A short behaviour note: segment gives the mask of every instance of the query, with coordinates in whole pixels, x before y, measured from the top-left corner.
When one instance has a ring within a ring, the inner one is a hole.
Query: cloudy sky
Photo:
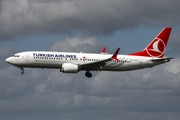
[[[93,120],[149,120],[157,119],[160,120],[180,120],[180,57],[179,53],[180,49],[180,18],[179,14],[180,8],[180,0],[139,0],[138,2],[134,0],[0,0],[0,93],[0,119],[5,120],[47,120],[51,119],[56,120]],[[32,50],[70,51],[81,52],[95,52],[99,53],[105,45],[109,53],[113,53],[119,46],[121,49],[120,54],[125,54],[141,50],[167,25],[173,28],[169,43],[165,54],[166,56],[175,57],[175,59],[165,64],[149,69],[125,72],[93,72],[93,77],[89,79],[84,76],[84,71],[72,75],[60,73],[59,70],[45,69],[25,69],[25,75],[20,75],[20,70],[6,63],[5,59],[17,52]]]

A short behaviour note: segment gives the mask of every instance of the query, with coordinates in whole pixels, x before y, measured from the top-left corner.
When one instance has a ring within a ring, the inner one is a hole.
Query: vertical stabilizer
[[[165,49],[168,42],[169,38],[172,28],[167,27],[163,29],[152,41],[145,49],[139,52],[137,52],[129,54],[129,55],[138,56],[152,57],[156,57],[161,58],[164,56]]]

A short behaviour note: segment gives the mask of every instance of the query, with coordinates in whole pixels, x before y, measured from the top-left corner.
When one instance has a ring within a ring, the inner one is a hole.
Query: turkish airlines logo
[[[156,38],[146,49],[147,53],[152,57],[159,57],[164,54],[165,50],[165,43],[163,42],[164,41],[158,38]]]

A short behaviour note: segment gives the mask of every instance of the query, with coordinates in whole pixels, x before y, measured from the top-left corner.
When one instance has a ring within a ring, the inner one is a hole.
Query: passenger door
[[[25,55],[25,60],[26,62],[30,62],[30,55],[31,54],[27,53]]]

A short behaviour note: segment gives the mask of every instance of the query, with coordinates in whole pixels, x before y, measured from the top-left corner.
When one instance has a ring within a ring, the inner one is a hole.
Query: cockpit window
[[[19,57],[19,55],[15,55],[12,57]]]

